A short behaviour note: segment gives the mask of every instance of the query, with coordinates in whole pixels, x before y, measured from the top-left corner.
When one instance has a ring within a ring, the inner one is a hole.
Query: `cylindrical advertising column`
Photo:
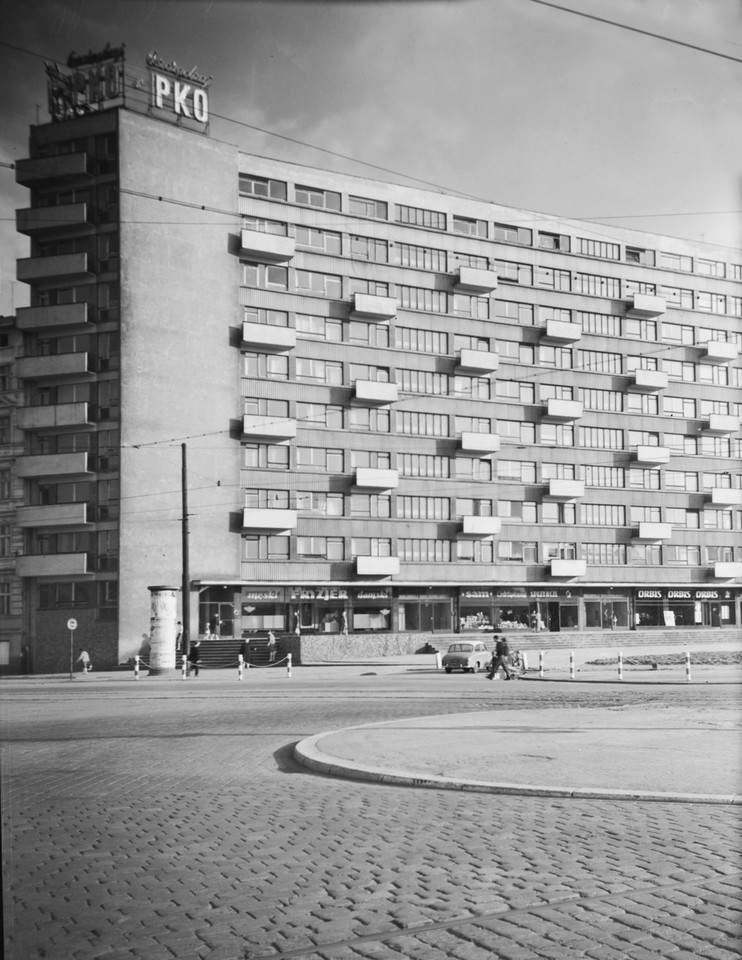
[[[178,588],[158,585],[149,587],[151,598],[149,676],[176,674],[176,644],[177,628],[176,601]]]

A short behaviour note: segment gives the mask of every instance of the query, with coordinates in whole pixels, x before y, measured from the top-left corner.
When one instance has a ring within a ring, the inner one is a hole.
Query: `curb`
[[[335,777],[400,786],[502,795],[550,797],[566,799],[584,799],[704,804],[709,805],[742,805],[742,795],[718,795],[671,793],[593,788],[562,788],[545,785],[515,784],[442,777],[372,766],[357,762],[337,759],[321,751],[320,744],[324,738],[343,733],[343,729],[323,732],[295,743],[293,754],[299,764],[315,772]],[[384,724],[370,724],[346,729],[359,730]]]

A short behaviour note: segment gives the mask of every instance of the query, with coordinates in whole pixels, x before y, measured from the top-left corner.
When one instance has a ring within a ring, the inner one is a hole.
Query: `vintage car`
[[[473,640],[471,641],[462,641],[451,644],[442,659],[442,665],[446,673],[450,673],[454,670],[460,670],[475,673],[488,666],[493,655],[483,642]]]

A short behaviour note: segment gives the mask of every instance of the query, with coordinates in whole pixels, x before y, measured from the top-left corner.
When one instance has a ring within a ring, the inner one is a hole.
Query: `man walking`
[[[512,677],[509,668],[509,646],[505,637],[494,634],[495,648],[490,666],[490,670],[486,678],[493,680],[501,666],[505,673],[505,679],[509,681]]]

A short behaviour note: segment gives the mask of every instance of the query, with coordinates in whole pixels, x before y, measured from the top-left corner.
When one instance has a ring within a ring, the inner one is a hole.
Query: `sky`
[[[453,0],[87,0],[0,0],[0,316],[28,303],[26,285],[15,281],[15,258],[29,255],[27,239],[15,235],[15,209],[28,206],[28,191],[16,185],[9,165],[28,156],[28,125],[47,121],[45,59],[65,62],[69,54],[125,44],[127,63],[143,69],[150,50],[214,78],[210,88],[211,136],[253,153],[414,185],[421,180],[445,190],[557,216],[589,220],[742,248],[742,5],[739,0]],[[616,21],[630,30],[595,19]]]

